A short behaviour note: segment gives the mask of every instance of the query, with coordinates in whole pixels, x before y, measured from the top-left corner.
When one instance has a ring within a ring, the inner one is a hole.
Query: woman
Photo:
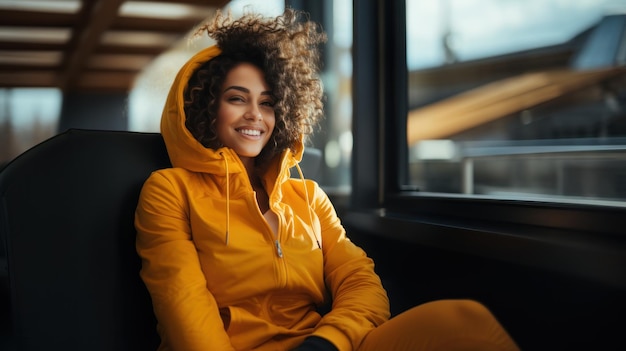
[[[287,9],[283,15],[270,19],[251,14],[236,20],[220,14],[203,28],[218,44],[198,53],[183,66],[171,87],[162,118],[161,129],[173,167],[154,172],[144,184],[136,212],[137,250],[142,259],[141,275],[151,295],[162,342],[159,350],[432,350],[437,349],[516,350],[515,344],[490,313],[480,304],[470,301],[439,301],[419,306],[390,320],[388,299],[371,259],[348,239],[329,199],[317,184],[310,180],[290,178],[290,169],[301,160],[305,139],[322,115],[322,86],[317,76],[318,54],[316,46],[326,39],[315,23],[299,20],[298,12]],[[327,314],[317,311],[324,305],[332,306]]]

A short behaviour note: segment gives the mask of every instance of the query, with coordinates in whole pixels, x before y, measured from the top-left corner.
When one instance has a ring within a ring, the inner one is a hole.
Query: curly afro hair
[[[276,122],[271,139],[257,158],[258,164],[295,145],[303,135],[310,135],[323,115],[323,90],[321,81],[318,76],[319,64],[319,52],[316,46],[326,41],[326,37],[319,25],[305,18],[304,13],[291,9],[286,9],[282,15],[274,18],[267,18],[257,14],[246,14],[236,19],[218,12],[213,19],[199,28],[195,34],[207,33],[209,37],[215,40],[222,53],[204,64],[193,74],[188,83],[184,96],[185,104],[186,126],[195,138],[206,147],[216,149],[222,146],[215,133],[215,125],[221,89],[227,73],[239,63],[246,62],[256,65],[264,72],[266,81],[272,92],[275,103],[274,107]]]

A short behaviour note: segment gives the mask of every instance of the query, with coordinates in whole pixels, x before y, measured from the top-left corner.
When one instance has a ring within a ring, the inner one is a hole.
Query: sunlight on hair
[[[226,13],[229,9],[235,17],[239,17],[246,13],[259,13],[268,16],[278,16],[285,10],[285,2],[281,0],[258,0],[254,1],[248,0],[232,0],[225,7]]]
[[[170,50],[161,55],[145,68],[135,81],[134,87],[129,95],[129,130],[145,132],[158,132],[163,105],[172,82],[183,63],[200,50],[215,43],[210,39],[204,36],[190,40],[188,35],[179,42]],[[247,12],[254,12],[269,16],[277,16],[284,11],[284,1],[274,0],[234,0],[224,7],[224,12],[231,11],[234,17],[239,17]],[[190,33],[196,32],[194,28],[190,28]]]

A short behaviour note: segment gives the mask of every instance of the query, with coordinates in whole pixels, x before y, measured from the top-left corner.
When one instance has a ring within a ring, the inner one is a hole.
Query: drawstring
[[[229,168],[227,159],[223,152],[220,152],[220,155],[223,157],[225,165],[226,175],[226,228],[225,239],[225,243],[227,246],[229,241],[230,219],[230,196],[229,191],[230,193],[229,187],[230,189],[229,182]]]
[[[298,163],[296,163],[296,168],[297,170],[303,185],[305,193],[305,197],[310,221],[310,224],[312,229],[319,249],[321,249],[321,244],[314,227],[313,224],[313,218],[311,212],[311,207],[310,205],[308,191],[306,185],[304,176],[302,171]]]
[[[227,246],[229,242],[230,222],[230,198],[229,169],[229,165],[226,157],[222,151],[220,154],[223,158],[225,166],[226,174],[226,226],[225,239],[225,243]],[[312,210],[310,205],[309,198],[308,190],[306,186],[305,179],[302,171],[298,163],[296,163],[296,167],[304,188],[305,195],[310,223],[311,227],[313,231],[318,248],[322,249],[320,241],[313,225],[313,217],[311,212]]]

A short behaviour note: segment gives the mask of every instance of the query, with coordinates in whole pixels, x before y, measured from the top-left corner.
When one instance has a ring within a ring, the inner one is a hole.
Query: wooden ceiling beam
[[[180,19],[144,18],[146,17],[120,17],[116,19],[111,28],[117,30],[142,31],[169,33],[183,34],[189,31],[195,26],[203,21],[204,19],[195,18],[187,19],[186,18]]]
[[[69,51],[69,55],[64,63],[64,70],[59,78],[59,86],[63,91],[74,90],[73,85],[77,80],[89,57],[95,50],[99,44],[103,33],[110,28],[117,16],[119,8],[125,0],[98,0],[96,1],[85,1],[83,7],[86,13],[81,17],[85,20],[80,24],[85,27],[82,29],[75,27],[72,42],[72,50]]]
[[[19,87],[41,87],[43,88],[56,87],[55,83],[56,79],[56,71],[51,69],[45,70],[34,70],[22,71],[17,72],[11,71],[0,70],[0,86],[5,87],[10,87],[14,88]]]
[[[82,74],[80,78],[75,82],[76,88],[82,91],[112,91],[116,92],[123,91],[128,91],[132,85],[136,75],[136,72],[119,72],[103,71],[99,72],[95,71],[90,71]]]
[[[0,10],[0,25],[10,27],[31,27],[44,28],[69,27],[73,26],[77,18],[77,14],[67,13],[46,12],[40,11],[33,11],[2,9],[4,10]]]
[[[230,0],[146,0],[155,2],[194,6],[203,11],[194,11],[191,17],[179,19],[157,18],[147,18],[136,15],[119,17],[119,10],[127,0],[81,0],[82,6],[74,13],[47,12],[42,10],[4,9],[0,10],[0,26],[10,31],[21,28],[48,29],[66,29],[70,35],[65,42],[53,41],[15,41],[7,39],[0,39],[0,50],[12,56],[12,51],[35,55],[47,52],[57,52],[62,54],[59,63],[48,63],[22,64],[18,62],[7,62],[0,65],[0,87],[32,86],[49,87],[56,87],[66,91],[81,89],[90,91],[101,90],[129,91],[138,72],[136,63],[131,56],[136,55],[155,57],[169,49],[176,38],[181,38],[204,20],[202,13],[210,13],[215,9],[222,8]],[[136,45],[131,44],[135,36],[127,37],[125,31],[153,33],[158,35],[150,37]],[[120,59],[110,56],[116,63],[111,63],[110,68],[101,62],[108,59],[101,55],[120,55]],[[127,68],[122,66],[123,56],[131,57]],[[163,43],[159,42],[159,35],[163,37]]]
[[[13,51],[63,51],[67,48],[65,44],[55,43],[31,42],[2,41],[1,41],[0,42],[0,50]]]
[[[102,44],[95,49],[94,53],[103,54],[119,54],[142,55],[146,55],[157,56],[168,49],[170,46],[134,46],[126,45],[106,44]],[[1,49],[1,42],[0,47]]]
[[[170,48],[170,45],[158,45],[142,46],[115,44],[101,44],[95,49],[94,53],[105,54],[119,54],[142,55],[147,55],[156,56]],[[66,44],[52,43],[36,43],[24,42],[0,41],[0,51],[30,51],[35,52],[42,51],[46,52],[55,51],[64,51],[68,48]]]
[[[30,71],[34,72],[43,71],[58,71],[59,67],[58,65],[30,64],[29,65],[10,63],[0,63],[0,72],[5,73],[18,73],[24,71]]]

